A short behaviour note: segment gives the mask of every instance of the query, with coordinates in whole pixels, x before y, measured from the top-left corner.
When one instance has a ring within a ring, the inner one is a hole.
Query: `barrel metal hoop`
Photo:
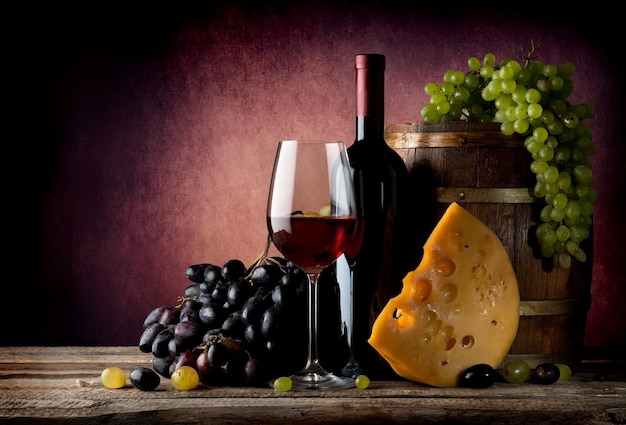
[[[520,316],[540,316],[563,315],[570,315],[580,313],[585,313],[589,310],[590,304],[590,299],[586,298],[575,298],[571,299],[540,300],[530,301],[520,301]]]
[[[496,203],[534,203],[539,201],[539,199],[530,195],[529,188],[449,188],[439,187],[435,189],[435,201],[448,203],[451,202]]]

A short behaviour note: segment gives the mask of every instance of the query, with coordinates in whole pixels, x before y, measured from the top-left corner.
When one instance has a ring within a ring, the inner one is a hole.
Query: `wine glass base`
[[[346,377],[350,377],[354,379],[358,376],[362,374],[363,374],[363,372],[359,364],[353,361],[351,361],[345,365],[341,370],[339,374],[342,376]]]
[[[293,375],[290,377],[292,381],[292,391],[317,390],[330,390],[354,388],[355,384],[354,379],[347,377],[338,376],[331,373],[325,373],[309,372]]]

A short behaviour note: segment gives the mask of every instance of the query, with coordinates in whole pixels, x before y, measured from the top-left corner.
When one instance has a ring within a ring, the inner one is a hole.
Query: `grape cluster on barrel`
[[[156,306],[145,318],[138,348],[143,352],[153,354],[153,369],[167,379],[181,366],[190,366],[197,371],[201,382],[216,385],[267,386],[272,379],[293,374],[305,365],[307,349],[306,320],[307,302],[307,278],[302,270],[283,258],[263,256],[248,269],[241,260],[232,259],[221,266],[208,263],[195,264],[187,267],[186,276],[190,282],[176,306]]]
[[[532,157],[531,170],[536,177],[536,183],[532,191],[537,198],[544,198],[545,204],[540,213],[541,224],[535,230],[539,250],[544,258],[552,259],[555,266],[569,268],[573,258],[581,262],[586,261],[587,255],[580,244],[591,236],[593,206],[598,196],[592,186],[593,178],[589,156],[595,153],[591,129],[582,121],[595,116],[595,109],[586,103],[574,104],[567,100],[574,87],[571,77],[576,68],[570,61],[559,66],[535,60],[534,47],[521,61],[505,58],[497,64],[495,56],[488,52],[481,61],[474,56],[467,60],[468,72],[452,69],[443,74],[443,83],[427,83],[424,88],[431,101],[419,111],[425,122],[447,122],[451,121],[496,122],[501,123],[501,132],[506,135],[519,134],[525,137],[524,145]]]

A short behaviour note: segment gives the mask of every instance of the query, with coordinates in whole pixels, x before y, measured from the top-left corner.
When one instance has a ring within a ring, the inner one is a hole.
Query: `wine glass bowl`
[[[353,387],[355,382],[352,378],[337,376],[327,371],[320,365],[317,350],[318,294],[317,282],[320,272],[331,264],[351,246],[354,250],[355,237],[358,233],[358,222],[350,167],[344,142],[339,141],[287,140],[279,143],[274,164],[267,208],[267,223],[272,242],[284,257],[305,271],[308,278],[308,330],[309,336],[307,363],[300,372],[291,376],[293,390],[320,389],[326,390]]]

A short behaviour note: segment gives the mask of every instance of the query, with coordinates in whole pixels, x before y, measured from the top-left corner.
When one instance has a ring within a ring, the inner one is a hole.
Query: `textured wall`
[[[602,25],[607,34],[585,32],[594,12],[553,18],[534,13],[448,10],[444,13],[392,1],[338,2],[237,2],[188,10],[182,8],[162,10],[29,10],[12,17],[14,41],[9,51],[11,77],[5,81],[11,102],[9,125],[16,125],[8,144],[8,165],[20,168],[5,178],[10,203],[8,278],[2,302],[10,330],[3,343],[30,344],[137,344],[146,311],[160,304],[173,305],[187,283],[183,273],[188,265],[199,261],[220,264],[233,257],[249,263],[263,250],[266,232],[264,212],[274,150],[278,139],[303,137],[340,138],[351,144],[354,136],[354,54],[379,53],[387,55],[386,123],[418,121],[420,107],[428,100],[422,89],[427,82],[440,80],[445,69],[464,68],[467,57],[492,52],[499,58],[518,55],[534,38],[542,60],[558,64],[572,60],[576,65],[574,101],[594,104],[598,114],[590,123],[599,152],[592,159],[600,201],[596,204],[593,302],[588,321],[587,343],[592,346],[625,345],[625,266],[621,255],[624,237],[624,170],[623,127],[618,128],[616,59],[604,48],[611,22]],[[34,310],[40,324],[28,332],[18,321]]]

